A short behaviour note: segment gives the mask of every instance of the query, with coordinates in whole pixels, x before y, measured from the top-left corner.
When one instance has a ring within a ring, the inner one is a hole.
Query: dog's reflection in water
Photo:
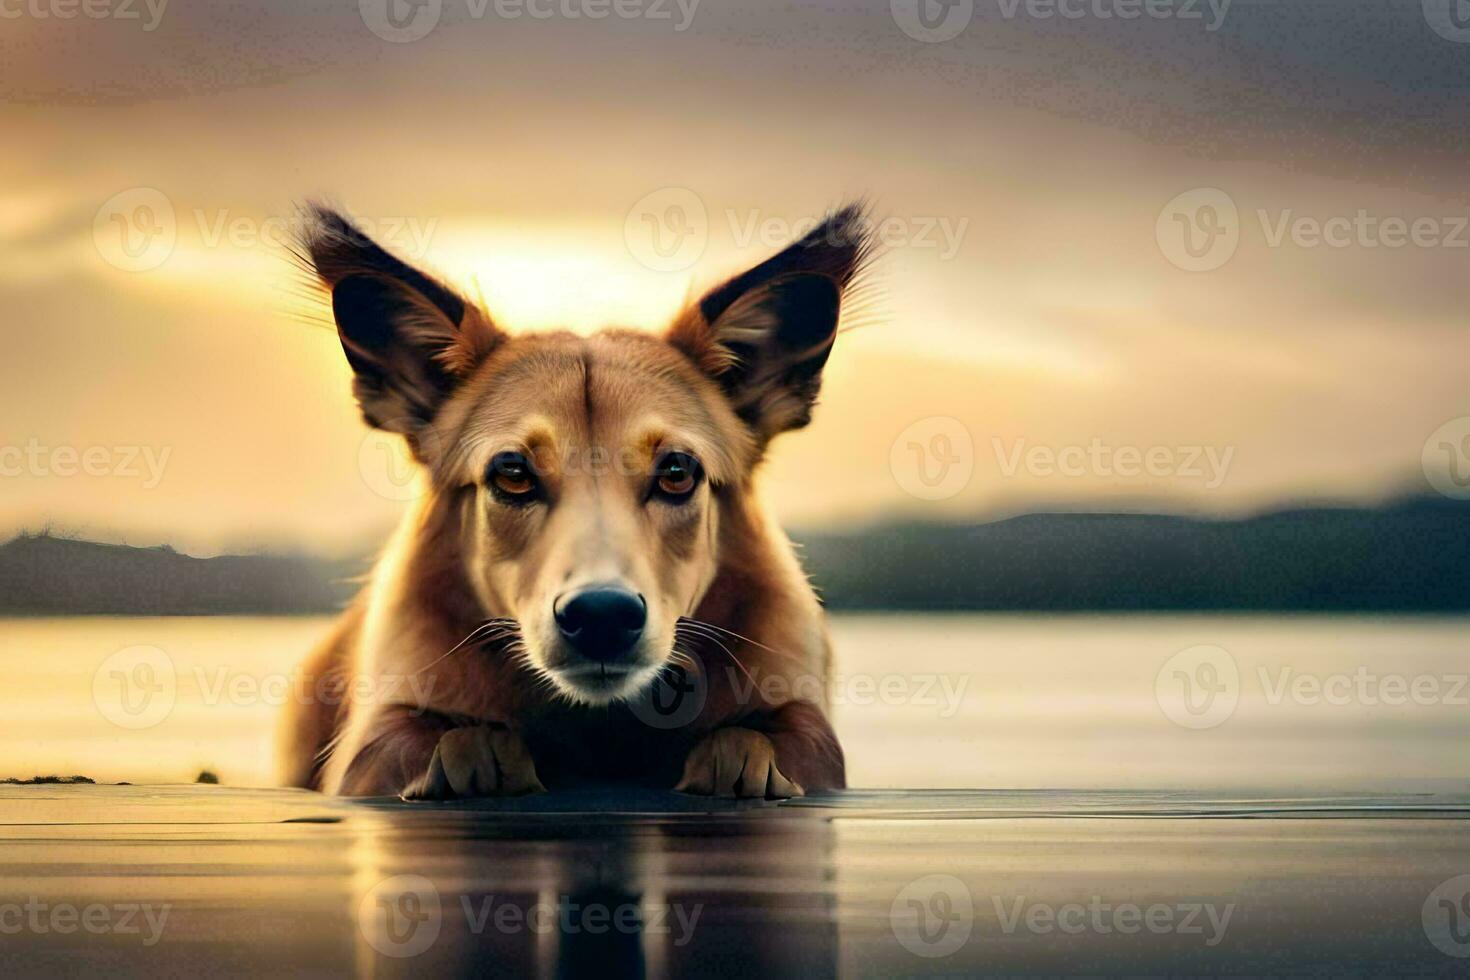
[[[477,823],[461,812],[451,827],[363,826],[353,850],[358,973],[365,977],[421,975],[648,978],[676,976],[776,975],[831,976],[837,970],[837,932],[830,872],[831,832],[829,821],[777,818],[775,814],[659,821],[588,816],[584,822],[564,816],[553,822]]]

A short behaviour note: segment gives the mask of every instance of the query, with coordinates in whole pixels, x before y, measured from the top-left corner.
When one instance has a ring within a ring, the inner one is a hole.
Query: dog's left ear
[[[699,368],[721,385],[735,410],[761,440],[807,425],[819,392],[822,371],[835,340],[843,298],[857,278],[872,250],[868,222],[861,206],[854,204],[837,211],[798,241],[765,262],[715,288],[680,315],[666,335],[669,342],[690,357]]]

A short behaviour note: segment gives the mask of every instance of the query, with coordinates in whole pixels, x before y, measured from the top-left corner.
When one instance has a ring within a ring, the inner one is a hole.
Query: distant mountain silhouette
[[[1470,610],[1470,504],[1437,498],[1414,498],[1380,509],[1318,507],[1286,510],[1240,520],[1215,520],[1153,515],[1059,513],[1031,515],[985,524],[888,524],[855,533],[805,535],[803,558],[829,607],[843,609],[1088,611],[1253,610],[1274,611],[1457,612]]]
[[[805,566],[830,608],[925,611],[1215,611],[1470,612],[1470,503],[1420,497],[1379,509],[1318,507],[1285,510],[1235,521],[1143,514],[1044,513],[985,523],[890,522],[848,532],[798,534]],[[0,614],[120,614],[143,615],[320,613],[339,609],[357,590],[352,578],[367,569],[368,561],[329,561],[303,556],[255,555],[194,558],[166,548],[136,548],[41,535],[23,535],[0,546]]]
[[[335,563],[303,556],[249,555],[195,558],[166,547],[144,548],[89,542],[42,534],[20,536],[0,546],[0,614],[43,614],[201,615],[210,614],[287,614],[320,612],[339,608],[357,589],[347,579],[365,569],[365,562]]]

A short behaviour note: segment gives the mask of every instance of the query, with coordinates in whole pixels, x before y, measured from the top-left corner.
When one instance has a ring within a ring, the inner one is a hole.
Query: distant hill
[[[1035,514],[989,523],[885,523],[849,532],[799,535],[804,564],[830,608],[929,611],[1179,611],[1470,612],[1470,504],[1437,499],[1412,499],[1382,509],[1301,507],[1234,521],[1155,515],[1059,513]],[[254,555],[198,559],[164,548],[132,548],[40,535],[22,536],[0,546],[0,614],[284,614],[338,610],[357,590],[351,579],[367,569],[367,561],[331,562],[304,556]]]
[[[856,533],[803,536],[803,559],[830,608],[913,610],[1144,611],[1205,610],[1424,612],[1470,612],[1470,504],[1441,499],[1415,498],[1382,509],[1308,508],[1280,511],[1240,520],[1212,520],[1153,515],[1097,514],[1036,514],[985,524],[887,524]]]
[[[111,614],[144,615],[264,614],[315,613],[339,608],[357,589],[347,579],[366,569],[365,563],[334,563],[303,556],[250,555],[195,558],[166,547],[140,548],[83,541],[42,534],[20,536],[0,546],[0,614]]]

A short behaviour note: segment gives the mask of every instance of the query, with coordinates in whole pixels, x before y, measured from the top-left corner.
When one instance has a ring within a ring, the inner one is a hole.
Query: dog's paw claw
[[[686,759],[682,780],[673,788],[677,791],[698,795],[726,797],[778,799],[805,795],[802,787],[785,776],[777,766],[774,745],[765,734],[746,728],[723,728],[715,731],[695,746]]]
[[[479,797],[513,796],[545,791],[528,750],[519,735],[507,729],[487,726],[455,728],[441,736],[425,773],[403,790],[402,798],[406,800],[442,800]]]

